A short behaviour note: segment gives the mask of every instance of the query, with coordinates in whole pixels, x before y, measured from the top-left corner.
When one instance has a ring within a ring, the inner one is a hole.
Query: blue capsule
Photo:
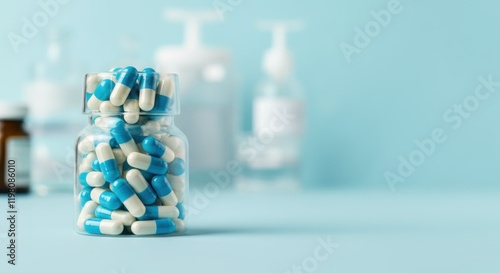
[[[130,126],[128,129],[129,132],[136,143],[141,143],[145,137],[144,134],[143,130],[142,130],[141,126]]]
[[[172,161],[174,162],[169,163],[168,173],[177,176],[182,175],[185,171],[185,161],[181,158],[176,158]]]
[[[121,174],[116,160],[113,152],[109,144],[104,143],[100,143],[96,148],[96,154],[99,161],[99,165],[102,172],[106,181],[111,182],[119,178]]]
[[[179,203],[175,206],[177,207],[179,211],[179,215],[178,218],[182,220],[186,219],[185,218],[185,209],[183,205],[183,203]]]
[[[93,161],[92,160],[91,166],[94,171],[102,172],[101,171],[101,170],[99,162],[97,158]]]
[[[83,207],[87,202],[91,200],[91,194],[92,188],[88,187],[84,187],[80,193],[79,198],[80,196],[80,205]]]

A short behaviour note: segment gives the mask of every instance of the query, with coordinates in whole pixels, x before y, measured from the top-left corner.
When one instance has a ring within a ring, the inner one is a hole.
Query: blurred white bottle
[[[175,73],[179,74],[179,82],[180,98],[182,102],[182,113],[176,120],[176,125],[184,131],[190,141],[190,175],[193,186],[202,185],[215,179],[209,174],[226,169],[226,164],[234,157],[234,143],[236,115],[235,103],[236,99],[236,82],[232,66],[232,58],[230,52],[224,49],[204,46],[200,41],[200,28],[203,23],[221,21],[214,11],[191,11],[175,9],[167,9],[164,14],[167,20],[185,23],[185,30],[184,43],[179,46],[162,46],[156,51],[155,56],[156,67],[158,71]]]
[[[71,192],[73,187],[74,141],[76,135],[82,125],[81,113],[82,105],[81,93],[78,89],[81,80],[77,72],[77,67],[68,61],[72,59],[67,53],[68,33],[53,29],[49,29],[48,33],[44,58],[35,63],[32,81],[26,86],[25,93],[29,109],[27,127],[31,134],[32,148],[31,181],[36,193],[43,195],[55,191],[62,191]]]
[[[299,30],[302,26],[301,22],[294,21],[292,22],[262,22],[258,25],[263,29],[272,31],[273,38],[271,47],[265,52],[263,60],[263,68],[265,76],[255,90],[252,107],[252,133],[243,140],[238,148],[238,157],[240,162],[244,162],[244,172],[237,180],[237,189],[251,191],[294,191],[300,189],[300,180],[301,156],[300,152],[304,125],[304,101],[302,89],[293,74],[293,58],[286,46],[286,35],[288,31]]]

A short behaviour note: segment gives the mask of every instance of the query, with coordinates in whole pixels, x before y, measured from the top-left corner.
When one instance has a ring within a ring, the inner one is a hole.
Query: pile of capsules
[[[152,69],[145,69],[140,73],[133,67],[126,67],[122,69],[115,69],[110,73],[87,75],[87,84],[86,109],[95,115],[92,120],[93,126],[88,127],[80,136],[77,145],[77,182],[75,188],[79,210],[75,228],[81,233],[101,235],[118,235],[122,234],[151,235],[171,234],[184,231],[185,225],[184,197],[187,186],[187,169],[186,156],[187,144],[174,128],[164,118],[172,104],[175,83],[171,78],[159,79],[159,75]]]

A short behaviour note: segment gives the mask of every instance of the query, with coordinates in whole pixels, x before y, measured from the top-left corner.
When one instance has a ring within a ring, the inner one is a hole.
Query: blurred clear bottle
[[[260,82],[255,90],[252,105],[252,132],[243,139],[238,147],[238,155],[239,161],[244,163],[243,174],[237,178],[237,189],[248,191],[295,191],[301,189],[300,180],[302,135],[304,128],[304,101],[302,88],[293,74],[293,58],[286,46],[286,32],[302,28],[301,22],[260,22],[260,28],[267,30],[271,30],[273,35],[272,47],[265,52],[263,61],[264,79]]]
[[[215,11],[189,11],[174,9],[167,9],[164,14],[167,20],[184,22],[185,26],[184,44],[180,46],[164,46],[159,48],[155,55],[157,71],[177,73],[182,83],[180,87],[180,96],[183,107],[182,113],[176,122],[190,140],[191,151],[190,160],[191,183],[194,187],[213,181],[213,172],[225,169],[228,162],[234,158],[234,145],[236,114],[235,103],[237,90],[231,54],[225,49],[215,48],[204,46],[200,41],[199,33],[200,25],[206,22],[220,21]]]
[[[34,191],[42,195],[55,191],[64,191],[71,192],[72,188],[74,157],[73,146],[75,137],[83,123],[79,118],[81,106],[81,95],[79,91],[79,83],[77,66],[68,60],[75,59],[67,53],[69,33],[54,29],[50,29],[47,34],[45,54],[42,59],[35,63],[31,82],[26,86],[25,94],[29,110],[27,125],[32,137],[32,150],[31,154],[32,162],[31,179]]]

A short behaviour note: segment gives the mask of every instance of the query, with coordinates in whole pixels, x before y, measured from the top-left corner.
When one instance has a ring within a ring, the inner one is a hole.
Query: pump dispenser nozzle
[[[216,13],[212,11],[189,11],[178,9],[169,9],[164,12],[165,18],[170,21],[179,21],[185,23],[185,29],[184,46],[190,48],[195,48],[200,47],[201,43],[200,44],[199,31],[200,25],[204,22],[208,22],[219,21]]]
[[[265,52],[263,62],[263,69],[269,76],[279,81],[282,81],[288,77],[293,67],[293,58],[286,46],[286,36],[287,32],[300,30],[304,27],[302,21],[260,21],[258,25],[260,29],[272,31],[273,38],[271,47]]]

